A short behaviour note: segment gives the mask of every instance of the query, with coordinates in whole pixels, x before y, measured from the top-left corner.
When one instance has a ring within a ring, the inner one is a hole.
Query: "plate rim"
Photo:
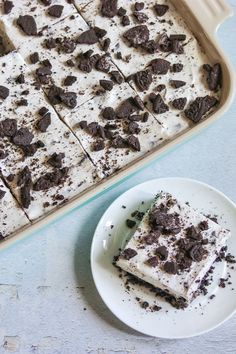
[[[161,177],[159,178],[153,178],[138,184],[128,189],[122,193],[116,198],[111,203],[107,208],[101,217],[97,225],[93,235],[90,251],[90,267],[94,283],[97,291],[99,295],[103,302],[112,314],[128,327],[138,332],[153,338],[172,339],[184,339],[196,337],[210,332],[211,331],[222,325],[232,317],[236,312],[236,308],[227,316],[221,321],[205,330],[199,331],[193,334],[183,335],[161,336],[153,335],[144,330],[138,329],[136,325],[131,325],[124,320],[115,312],[111,308],[104,299],[97,284],[96,280],[94,267],[95,263],[93,255],[95,248],[95,243],[96,235],[101,224],[102,220],[108,211],[113,205],[117,203],[119,199],[123,197],[125,194],[150,182],[171,181],[182,181],[191,182],[200,185],[213,191],[219,195],[229,203],[232,208],[236,209],[236,203],[233,201],[226,195],[222,192],[216,188],[212,186],[207,183],[194,179],[185,177]]]

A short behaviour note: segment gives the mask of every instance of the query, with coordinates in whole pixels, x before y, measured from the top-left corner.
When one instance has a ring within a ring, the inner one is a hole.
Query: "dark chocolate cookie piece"
[[[221,87],[222,83],[222,71],[221,66],[218,62],[217,64],[213,65],[213,67],[208,64],[205,64],[203,67],[205,71],[206,71],[208,75],[207,77],[207,81],[209,89],[213,91],[217,91],[217,89]]]
[[[8,118],[0,122],[0,134],[7,137],[12,137],[16,134],[17,130],[17,120]]]
[[[121,256],[127,260],[128,260],[136,256],[137,254],[137,253],[134,249],[128,248],[124,250],[121,254]]]
[[[95,66],[98,71],[101,71],[107,73],[109,72],[111,65],[110,59],[109,55],[105,54],[106,55],[101,56],[96,62]]]
[[[138,138],[136,136],[132,135],[130,135],[127,139],[128,146],[132,148],[135,151],[140,151],[141,149],[140,143]]]
[[[157,267],[159,262],[157,257],[155,256],[151,257],[147,260],[147,262],[146,263],[152,267]]]
[[[185,97],[182,98],[174,99],[171,103],[174,108],[178,110],[183,110],[187,102],[187,98]]]
[[[77,78],[75,76],[69,75],[65,78],[64,83],[65,86],[70,86],[74,84],[76,82]]]
[[[9,96],[9,92],[10,93],[8,88],[4,86],[0,86],[0,98],[4,100],[5,99]]]
[[[155,95],[157,94],[152,93],[151,95],[150,93],[149,99],[151,102],[153,107],[153,111],[157,114],[162,114],[168,111],[169,111],[169,107],[165,104],[160,94]]]
[[[130,20],[128,16],[126,15],[122,17],[121,22],[122,26],[125,26],[123,27],[130,25]]]
[[[104,52],[108,52],[111,42],[110,38],[106,38],[103,43],[102,46],[102,48]]]
[[[65,154],[63,153],[53,153],[52,155],[47,162],[53,167],[57,168],[61,168],[62,166],[63,159],[65,158]]]
[[[165,263],[163,268],[166,273],[175,275],[176,273],[177,275],[177,264],[174,262],[170,261],[170,262],[168,261],[166,262]]]
[[[69,108],[75,108],[77,104],[77,94],[74,92],[64,92],[60,95],[61,99],[61,100],[64,104],[66,106]]]
[[[17,20],[17,24],[25,34],[29,36],[33,36],[37,35],[37,25],[33,16],[29,15],[27,15],[21,16],[21,14]]]
[[[94,29],[92,28],[80,34],[78,38],[77,39],[77,43],[80,44],[86,44],[91,45],[96,43],[99,42],[99,38],[96,33]]]
[[[186,232],[187,237],[192,239],[195,240],[201,240],[202,238],[201,234],[193,225],[189,227],[185,230]]]
[[[138,123],[134,122],[136,121],[131,121],[130,123],[129,121],[127,128],[126,127],[126,132],[130,134],[139,134],[139,133],[141,129],[139,127]]]
[[[47,113],[37,122],[36,127],[39,131],[44,132],[42,133],[46,132],[51,123],[51,115],[49,112]]]
[[[99,82],[101,87],[105,90],[107,91],[111,91],[113,88],[113,81],[109,80],[100,80]]]
[[[130,97],[122,102],[116,110],[116,114],[117,118],[123,119],[124,118],[129,118],[133,113],[138,111],[140,110],[135,103],[133,97]]]
[[[101,14],[106,17],[111,18],[117,15],[118,9],[117,5],[118,1],[119,0],[101,0]]]
[[[168,256],[168,251],[166,247],[164,246],[159,246],[156,250],[155,252],[156,254],[162,261],[167,260]]]
[[[61,17],[64,7],[65,6],[59,5],[51,5],[53,6],[49,7],[48,11],[48,15],[52,17],[59,18]]]
[[[103,118],[109,120],[114,120],[116,118],[116,114],[115,110],[111,107],[107,107],[103,109],[102,114]]]
[[[56,169],[52,172],[46,173],[40,176],[36,181],[33,186],[33,190],[36,191],[45,191],[49,189],[59,185],[63,183],[68,176],[68,168],[64,167],[65,168],[57,169]]]
[[[58,104],[62,102],[61,97],[62,92],[63,94],[63,90],[59,87],[55,85],[52,85],[49,89],[48,93],[48,97],[51,104],[54,105]]]
[[[41,0],[42,3],[46,6],[47,6],[51,5],[52,1],[53,0]]]
[[[137,11],[135,11],[134,10],[133,15],[138,23],[143,23],[147,22],[148,18],[148,17],[145,13]]]
[[[110,71],[110,73],[109,74],[111,78],[115,83],[120,84],[124,81],[123,77],[120,73],[119,71]]]
[[[23,185],[20,189],[20,200],[23,207],[23,208],[28,209],[31,203],[31,187],[28,185]]]
[[[135,2],[134,7],[135,11],[140,11],[144,9],[144,2]]]
[[[154,8],[156,13],[158,17],[160,17],[164,16],[167,11],[168,11],[169,7],[168,5],[156,4],[155,3]]]
[[[201,244],[197,244],[195,245],[190,249],[189,254],[189,255],[192,260],[196,262],[200,262],[203,258],[205,253],[205,251]]]
[[[160,232],[159,230],[155,230],[155,232],[151,232],[143,237],[142,239],[142,243],[144,243],[148,245],[153,245],[151,244],[157,243],[161,233]]]
[[[4,14],[9,14],[14,6],[13,2],[11,1],[5,0],[3,3],[3,8]]]
[[[143,92],[144,91],[148,90],[152,82],[152,74],[151,70],[147,70],[140,71],[136,73],[133,75],[134,81],[138,89],[139,90]]]
[[[173,63],[172,70],[175,74],[176,73],[181,72],[183,69],[183,64],[181,63],[175,63],[174,65]]]
[[[129,228],[133,228],[136,224],[136,222],[134,220],[128,219],[127,218],[126,223],[127,227]]]
[[[164,75],[169,71],[170,67],[170,62],[166,60],[157,58],[159,59],[155,59],[150,62],[150,65],[152,69],[153,74]]]
[[[26,166],[18,173],[17,180],[17,186],[21,186],[25,184],[31,184],[32,180],[31,173],[28,166]]]
[[[149,36],[150,34],[147,26],[145,25],[141,25],[133,27],[124,33],[124,38],[129,42],[132,47],[138,47],[145,43],[149,40]]]
[[[93,143],[92,147],[92,151],[100,151],[105,149],[105,145],[104,140],[100,139],[99,139]]]
[[[24,127],[23,127],[18,130],[17,131],[15,135],[13,136],[12,141],[15,145],[20,146],[26,146],[30,144],[33,139],[34,135],[30,132],[28,128]]]
[[[3,199],[4,195],[5,196],[6,193],[7,192],[0,189],[0,200]]]
[[[111,144],[113,148],[127,148],[127,144],[126,140],[119,135],[116,135],[114,139],[112,140],[112,144]]]
[[[181,80],[170,80],[170,84],[172,88],[173,87],[175,89],[177,89],[186,85],[186,82]]]
[[[215,97],[207,95],[208,96],[203,97],[199,97],[194,100],[185,111],[185,113],[186,117],[193,121],[194,123],[198,123],[206,113],[218,103],[218,101]]]

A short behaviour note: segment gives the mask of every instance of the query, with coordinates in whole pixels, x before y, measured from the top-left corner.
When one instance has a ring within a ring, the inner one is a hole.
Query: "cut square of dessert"
[[[142,101],[136,93],[126,82],[120,85],[115,85],[111,92],[104,93],[83,104],[74,112],[65,117],[65,121],[75,133],[84,148],[96,166],[98,166],[107,176],[119,170],[155,148],[164,142],[166,138],[165,131],[155,118],[145,109]]]
[[[16,50],[22,43],[30,38],[32,39],[36,37],[42,28],[50,26],[68,16],[76,14],[76,7],[65,0],[47,0],[43,1],[27,0],[16,1],[1,1],[0,8],[0,27],[2,30],[11,41]]]
[[[198,295],[198,291],[202,281],[218,256],[220,251],[226,244],[227,239],[230,237],[230,232],[222,227],[218,224],[194,209],[187,204],[177,200],[170,194],[162,191],[156,198],[153,204],[144,217],[131,239],[130,239],[121,253],[116,263],[120,268],[141,280],[161,290],[174,305],[181,308],[185,307]]]
[[[76,110],[76,108],[93,97],[101,89],[100,80],[110,80],[109,72],[117,70],[116,66],[112,62],[110,57],[106,52],[101,50],[99,46],[99,38],[107,32],[100,29],[90,30],[88,26],[81,16],[77,14],[61,21],[50,27],[46,27],[42,32],[40,36],[24,42],[19,48],[19,52],[22,56],[50,99],[50,101],[62,118],[71,111]]]

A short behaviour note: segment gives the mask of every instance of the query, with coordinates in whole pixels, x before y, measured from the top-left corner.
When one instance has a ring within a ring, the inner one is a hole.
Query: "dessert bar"
[[[68,16],[76,12],[75,6],[64,0],[17,0],[15,1],[1,1],[0,8],[0,30],[9,38],[16,49],[23,43],[29,39],[29,36],[35,39],[39,32],[44,28],[50,26]]]
[[[186,307],[198,294],[198,290],[201,282],[218,256],[220,251],[225,245],[227,240],[230,236],[230,232],[219,225],[209,218],[198,212],[187,204],[177,200],[169,193],[161,192],[157,196],[155,201],[144,217],[131,239],[130,239],[116,262],[117,266],[129,273],[163,291],[169,296],[176,298],[176,306],[181,307]]]

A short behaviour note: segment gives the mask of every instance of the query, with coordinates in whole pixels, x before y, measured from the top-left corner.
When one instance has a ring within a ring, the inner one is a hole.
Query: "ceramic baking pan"
[[[223,80],[221,101],[218,110],[213,113],[200,123],[189,128],[171,141],[162,146],[155,149],[150,152],[110,177],[104,180],[98,185],[85,192],[49,214],[23,229],[5,239],[0,246],[2,248],[6,247],[37,231],[41,228],[70,212],[71,210],[92,200],[100,194],[124,180],[142,168],[170,150],[188,140],[215,121],[229,109],[233,99],[235,91],[235,78],[233,69],[229,61],[220,47],[217,37],[217,31],[220,25],[229,17],[233,15],[232,9],[227,4],[224,0],[173,0],[173,5],[178,5],[178,9],[188,25],[191,29],[210,59],[214,62],[220,62],[222,66],[223,76]]]

